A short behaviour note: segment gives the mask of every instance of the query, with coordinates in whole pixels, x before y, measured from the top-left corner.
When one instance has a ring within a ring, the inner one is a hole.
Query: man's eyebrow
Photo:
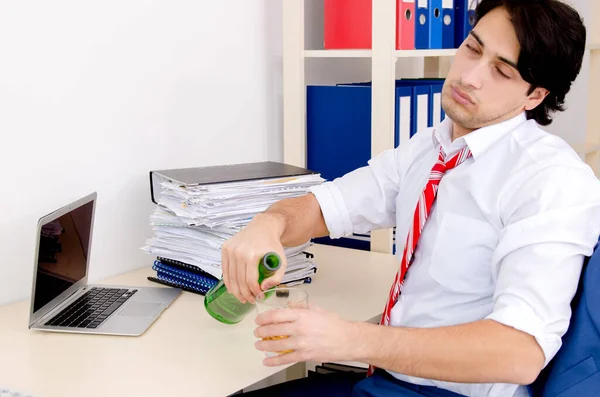
[[[505,63],[517,70],[518,70],[518,66],[515,62],[508,59],[502,56],[497,56],[498,59],[504,63]]]
[[[485,47],[484,43],[478,35],[478,34],[473,31],[469,31],[471,32],[469,33],[479,44],[482,48]]]
[[[501,62],[505,63],[510,66],[517,70],[518,70],[518,66],[517,63],[503,56],[498,55],[496,56]],[[485,45],[477,33],[472,30],[469,34],[475,39],[482,48],[485,48]]]

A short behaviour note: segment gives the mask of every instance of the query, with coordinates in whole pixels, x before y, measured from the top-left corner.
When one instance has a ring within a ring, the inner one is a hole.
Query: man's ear
[[[525,110],[529,111],[537,107],[546,97],[550,93],[547,89],[540,87],[536,87],[528,96],[525,102]]]

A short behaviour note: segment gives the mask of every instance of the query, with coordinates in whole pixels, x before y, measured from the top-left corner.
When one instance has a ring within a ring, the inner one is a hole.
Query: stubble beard
[[[510,114],[517,113],[521,106],[517,105],[513,107],[505,109],[498,109],[492,114],[482,114],[476,100],[474,105],[470,105],[468,109],[455,101],[452,97],[450,85],[444,85],[442,92],[441,102],[442,108],[448,117],[456,124],[466,129],[473,130],[487,126],[503,120],[507,119]]]
[[[481,117],[466,110],[464,106],[456,102],[452,97],[450,92],[451,88],[449,86],[443,88],[441,104],[445,113],[453,122],[466,129],[475,129],[482,124],[485,120]]]

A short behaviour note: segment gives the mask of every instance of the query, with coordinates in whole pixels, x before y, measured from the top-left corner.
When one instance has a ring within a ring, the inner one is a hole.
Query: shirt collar
[[[522,123],[527,121],[525,111],[516,116],[503,122],[478,129],[464,136],[457,139],[453,142],[451,140],[453,122],[450,118],[446,117],[439,126],[434,129],[433,142],[436,147],[441,145],[444,151],[448,155],[452,155],[468,145],[474,160],[483,155],[495,143]]]

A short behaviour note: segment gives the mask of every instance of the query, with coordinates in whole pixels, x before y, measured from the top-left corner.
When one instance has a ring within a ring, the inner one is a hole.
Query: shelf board
[[[598,152],[600,151],[600,143],[597,144],[593,143],[575,143],[569,142],[570,146],[579,154],[585,155],[593,153]]]
[[[394,51],[395,58],[409,58],[414,57],[412,58],[421,57],[443,57],[454,56],[456,53],[456,49],[433,49],[429,50],[398,50]]]
[[[372,50],[358,50],[351,49],[347,50],[305,50],[303,55],[307,58],[371,58],[372,54]]]
[[[305,58],[371,58],[372,54],[371,50],[350,49],[348,50],[305,50],[304,53]],[[456,49],[436,49],[432,50],[395,50],[393,55],[397,58],[408,58],[431,57],[437,57],[454,56],[456,52]]]

